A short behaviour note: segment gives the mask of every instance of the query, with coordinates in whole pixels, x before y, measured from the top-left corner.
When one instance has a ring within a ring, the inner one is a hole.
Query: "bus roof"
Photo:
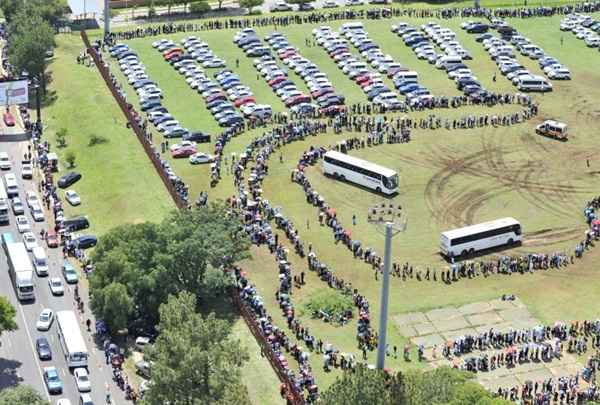
[[[33,267],[27,251],[24,244],[21,242],[16,242],[12,243],[7,243],[6,248],[15,272],[24,271],[33,271]]]
[[[379,173],[386,177],[390,177],[398,174],[393,170],[370,162],[365,160],[332,150],[327,152],[326,152],[324,156],[327,156],[337,160],[343,161],[350,164],[356,165],[375,172]]]
[[[2,233],[2,241],[7,244],[11,243],[15,243],[15,240],[13,234],[9,232],[4,232],[6,233]]]
[[[452,240],[452,239],[481,232],[512,225],[517,225],[521,224],[515,219],[510,217],[503,218],[478,224],[468,226],[443,232],[442,231],[442,235],[448,239]]]
[[[58,311],[56,314],[57,321],[62,332],[68,351],[72,353],[79,352],[88,353],[87,347],[83,338],[78,321],[73,311]]]

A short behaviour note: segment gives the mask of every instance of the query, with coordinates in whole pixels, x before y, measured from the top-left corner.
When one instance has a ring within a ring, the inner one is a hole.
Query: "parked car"
[[[19,197],[13,197],[12,200],[12,209],[14,214],[16,215],[20,215],[24,214],[24,207]]]
[[[77,247],[81,249],[85,249],[93,247],[97,244],[97,239],[95,236],[91,235],[84,235],[78,237],[73,240],[73,242]]]
[[[63,275],[65,279],[68,284],[74,284],[78,282],[78,274],[74,267],[73,266],[68,260],[69,259],[65,259],[63,263],[62,269]]]
[[[65,193],[65,198],[72,206],[76,206],[81,204],[81,200],[78,194],[73,190],[67,190]]]
[[[9,112],[11,111],[5,111],[3,115],[3,120],[5,125],[9,127],[14,127],[16,122],[14,116]]]
[[[50,248],[57,248],[59,244],[57,234],[52,230],[48,230],[45,237],[47,245]]]
[[[192,165],[196,164],[200,164],[209,163],[213,161],[214,157],[208,154],[199,152],[201,153],[196,153],[190,156],[189,157],[189,161]]]
[[[70,172],[58,179],[58,187],[63,189],[68,187],[80,180],[82,177],[81,173],[75,172]]]
[[[70,231],[74,231],[81,230],[89,228],[89,222],[86,216],[80,216],[78,217],[71,218],[69,219],[65,219],[63,222],[64,227]]]

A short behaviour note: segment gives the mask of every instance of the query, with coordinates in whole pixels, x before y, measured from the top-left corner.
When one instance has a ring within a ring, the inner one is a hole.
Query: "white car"
[[[49,330],[52,324],[54,319],[54,315],[52,310],[48,308],[44,308],[46,309],[43,309],[36,324],[36,328],[41,331],[45,331]]]
[[[21,233],[27,232],[31,230],[31,227],[29,221],[26,216],[22,215],[20,215],[16,217],[16,223],[18,231]]]
[[[57,400],[56,405],[72,405],[71,401],[69,399],[65,398],[60,398],[62,399]]]
[[[31,207],[32,204],[39,204],[39,200],[36,193],[33,191],[27,191],[26,194],[26,202],[29,207]]]
[[[48,284],[51,292],[54,295],[63,295],[64,293],[64,285],[61,279],[57,277],[53,277],[48,280]]]
[[[33,171],[32,166],[30,163],[23,163],[22,166],[22,172],[21,170],[22,178],[25,179],[32,179],[33,175]]]
[[[200,164],[209,163],[213,161],[214,157],[208,154],[204,153],[195,153],[189,157],[189,161],[192,165],[196,164]]]
[[[36,203],[31,205],[31,214],[34,219],[34,221],[39,222],[44,221],[44,214],[43,210],[40,205]]]
[[[76,368],[74,371],[74,376],[77,387],[80,392],[87,392],[91,391],[91,384],[87,370],[84,368]]]
[[[73,190],[67,190],[65,193],[65,198],[72,206],[76,206],[81,204],[81,200],[78,194]]]
[[[11,168],[11,162],[8,153],[4,152],[0,152],[0,169],[5,170],[10,170]]]
[[[28,251],[32,251],[33,249],[34,248],[38,246],[38,244],[34,234],[31,232],[27,232],[23,233],[23,241],[25,246]]]

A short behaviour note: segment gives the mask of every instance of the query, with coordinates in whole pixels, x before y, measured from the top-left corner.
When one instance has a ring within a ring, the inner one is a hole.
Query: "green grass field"
[[[535,96],[540,105],[540,115],[530,122],[510,127],[447,131],[414,130],[411,144],[387,145],[351,153],[397,170],[401,174],[400,193],[394,200],[402,205],[409,217],[408,230],[393,241],[394,260],[401,263],[407,261],[421,268],[446,266],[437,253],[439,233],[450,228],[511,215],[522,222],[525,233],[524,245],[510,252],[538,252],[571,251],[586,229],[582,213],[583,203],[598,194],[600,163],[595,155],[596,123],[600,113],[596,105],[600,95],[600,54],[569,33],[559,32],[559,17],[534,20],[509,20],[514,27],[571,69],[573,80],[569,82],[554,82],[554,93]],[[562,320],[597,317],[595,306],[587,304],[600,294],[594,267],[600,253],[594,250],[568,269],[523,276],[499,276],[466,280],[447,286],[440,283],[392,280],[390,318],[401,313],[492,299],[506,293],[516,294],[537,318],[547,323]],[[320,258],[335,269],[337,275],[352,282],[370,301],[373,320],[378,318],[380,285],[369,266],[353,259],[351,253],[341,246],[333,246],[331,230],[317,226],[317,210],[306,203],[301,188],[289,181],[290,173],[303,151],[313,144],[330,145],[341,139],[359,134],[348,133],[339,136],[327,135],[288,145],[283,149],[284,163],[271,162],[269,175],[264,183],[265,197],[282,208],[297,226],[304,241],[313,245]],[[128,44],[138,52],[150,75],[163,89],[165,106],[187,127],[217,133],[219,129],[198,94],[188,88],[184,81],[150,44],[159,37],[133,40]],[[359,221],[352,231],[364,244],[382,253],[384,239],[366,220],[367,207],[382,198],[348,184],[339,183],[322,175],[317,166],[307,170],[314,186],[337,211],[342,223],[350,226],[353,213]],[[394,20],[364,22],[371,37],[396,60],[418,71],[422,82],[436,94],[459,95],[458,91],[444,73],[419,60],[389,29]],[[234,30],[197,33],[251,88],[259,102],[271,104],[276,111],[283,111],[283,105],[251,65],[251,59],[244,56],[232,42]],[[351,103],[367,101],[359,87],[343,74],[320,47],[306,47],[305,41],[314,25],[290,26],[282,30],[301,54],[317,64]],[[499,92],[514,92],[515,88],[498,72],[498,82],[491,81],[497,68],[479,43],[459,28],[460,20],[438,22],[454,30],[463,46],[472,53],[474,60],[466,62],[487,88]],[[286,325],[274,297],[277,279],[275,262],[266,249],[254,248],[253,259],[243,263],[263,296],[272,316],[282,326]],[[322,339],[345,352],[357,353],[354,324],[336,327],[302,316],[302,321]],[[174,163],[175,170],[190,184],[192,199],[199,191],[208,189],[208,167],[191,167],[185,159]],[[571,136],[567,144],[535,135],[533,126],[548,117],[569,123]],[[307,285],[293,294],[295,304],[298,308],[315,292],[325,287],[314,274],[307,272]],[[515,106],[493,109],[465,108],[435,112],[443,117],[515,111]],[[238,136],[227,146],[226,153],[242,152],[251,139],[265,130],[260,129]],[[311,360],[322,390],[337,377],[338,372],[324,373],[320,357],[316,355]],[[210,198],[225,198],[234,192],[231,179],[226,174],[218,187],[210,191]],[[389,330],[390,344],[402,347],[404,342],[392,320]],[[541,72],[536,63],[519,55],[517,59],[535,73]],[[305,262],[292,255],[295,272],[306,270]],[[420,367],[392,359],[388,366],[395,368]],[[270,366],[264,361],[254,363],[262,372]],[[418,25],[429,20],[402,19]],[[426,117],[430,112],[410,113],[414,117]],[[177,41],[190,33],[168,36]],[[269,33],[272,29],[258,29],[260,36]],[[129,96],[132,101],[136,94],[128,87]],[[304,89],[299,78],[291,76]],[[212,152],[210,144],[203,151]],[[235,58],[241,62],[235,69]]]

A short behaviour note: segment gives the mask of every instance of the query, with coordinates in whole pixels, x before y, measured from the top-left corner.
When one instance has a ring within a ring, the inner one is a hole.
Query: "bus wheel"
[[[334,178],[337,179],[339,178],[339,174],[336,172],[334,172],[333,175]]]
[[[508,245],[511,246],[514,244],[514,241],[511,237],[508,241]]]
[[[466,256],[467,255],[467,251],[465,250],[464,249],[461,253],[461,256]]]
[[[376,190],[377,193],[381,193],[381,191],[382,191],[380,187],[377,187]]]
[[[474,255],[475,251],[474,248],[471,248],[469,251],[469,255]]]
[[[343,175],[341,175],[339,176],[340,180],[344,180],[345,182],[345,176]]]

